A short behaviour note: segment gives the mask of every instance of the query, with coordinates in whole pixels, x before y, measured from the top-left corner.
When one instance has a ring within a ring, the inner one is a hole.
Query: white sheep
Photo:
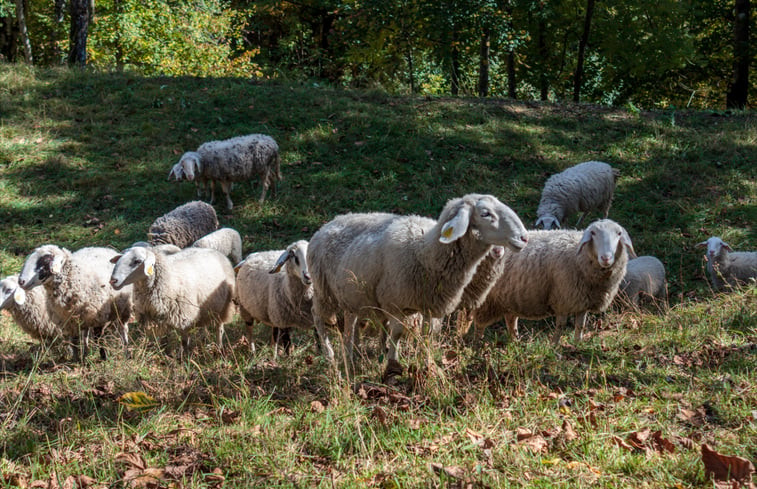
[[[47,293],[45,287],[36,287],[26,291],[18,285],[18,275],[12,275],[0,280],[0,310],[4,309],[9,311],[15,322],[22,330],[34,339],[46,346],[52,346],[64,338],[64,332],[60,326],[60,319],[54,316],[48,305]]]
[[[666,304],[667,296],[666,274],[664,265],[660,260],[653,256],[639,256],[628,261],[626,268],[626,273],[621,282],[618,297],[635,308],[638,308],[642,295],[659,300],[662,305]]]
[[[214,182],[219,182],[226,197],[227,207],[230,211],[234,205],[230,197],[231,182],[244,181],[257,177],[261,179],[262,191],[259,201],[263,202],[269,186],[273,186],[272,191],[275,195],[277,180],[281,180],[279,146],[271,136],[260,134],[251,134],[223,140],[206,142],[199,146],[197,150],[184,153],[179,161],[185,179],[197,182],[199,196],[199,185],[208,182],[211,187],[211,204],[214,200]]]
[[[612,220],[601,220],[593,223],[583,231],[572,230],[528,231],[528,246],[519,253],[506,252],[504,270],[481,307],[474,311],[475,339],[479,341],[486,327],[504,317],[510,334],[514,338],[518,338],[518,318],[539,319],[557,316],[557,330],[553,341],[557,343],[568,316],[577,315],[575,337],[576,341],[581,339],[587,313],[605,311],[615,296],[625,272],[629,256],[635,256],[631,240],[625,229]]]
[[[135,246],[112,258],[111,262],[115,263],[109,280],[113,289],[120,290],[127,286],[133,287],[134,308],[140,322],[148,322],[160,328],[175,330],[181,337],[181,358],[189,353],[189,332],[194,328],[216,327],[218,347],[222,348],[224,324],[230,322],[234,313],[234,271],[228,259],[217,250],[202,248],[188,248],[178,251],[171,249],[163,252],[147,247]]]
[[[545,183],[538,208],[536,226],[541,226],[546,230],[560,228],[565,219],[578,212],[583,212],[575,226],[579,226],[586,213],[594,210],[602,212],[605,219],[608,215],[619,171],[606,163],[597,161],[588,161],[570,167],[559,173],[552,175]]]
[[[235,264],[239,263],[242,259],[242,239],[238,231],[232,228],[225,227],[217,230],[204,236],[193,243],[191,247],[207,248],[214,249],[220,252],[226,256]]]
[[[64,332],[64,337],[74,339],[75,356],[81,354],[82,361],[88,353],[90,337],[99,335],[107,325],[114,324],[121,338],[125,354],[128,358],[128,322],[131,316],[132,306],[131,287],[118,291],[113,291],[108,285],[112,268],[110,259],[118,253],[108,248],[96,247],[87,247],[73,252],[55,245],[44,245],[37,248],[27,257],[18,278],[18,284],[26,291],[41,285],[45,287],[49,306],[54,316],[60,318],[60,326]],[[105,359],[105,350],[101,347],[100,352],[101,358]],[[83,349],[79,353],[78,348],[83,337]]]
[[[182,164],[180,162],[173,165],[170,170],[167,179],[168,182],[173,178],[174,181],[178,182],[182,181],[185,177],[183,170]]]
[[[283,333],[284,347],[287,351],[290,345],[288,333],[289,328],[313,329],[312,310],[312,284],[307,264],[308,241],[301,240],[291,244],[284,250],[255,252],[247,256],[244,261],[236,266],[236,294],[240,315],[247,325],[247,334],[252,348],[252,328],[255,321],[274,328],[274,337],[277,342],[281,338],[277,333]],[[283,267],[286,273],[279,273]]]
[[[431,318],[441,318],[452,312],[459,304],[465,287],[471,279],[478,264],[494,245],[507,246],[517,251],[527,245],[526,230],[515,212],[491,195],[470,194],[447,202],[437,222],[428,218],[380,213],[348,214],[339,216],[322,226],[311,238],[308,251],[308,264],[314,287],[313,312],[315,325],[326,355],[333,361],[333,351],[325,334],[325,319],[344,312],[344,350],[347,361],[351,362],[357,320],[367,318],[378,324],[388,321],[391,338],[388,354],[387,375],[401,370],[397,353],[398,342],[403,332],[403,320],[416,312]]]
[[[148,231],[148,239],[151,244],[172,244],[182,248],[187,247],[204,236],[218,229],[218,220],[214,208],[209,204],[199,201],[191,201],[178,207],[158,218],[152,223]]]
[[[757,251],[735,251],[719,237],[710,237],[707,241],[699,242],[696,247],[707,247],[707,268],[714,290],[719,291],[739,285],[747,284],[757,278]]]

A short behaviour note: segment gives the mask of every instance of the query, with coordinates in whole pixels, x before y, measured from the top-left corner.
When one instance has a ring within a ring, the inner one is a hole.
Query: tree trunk
[[[541,59],[541,65],[539,68],[539,76],[540,98],[541,101],[546,101],[548,98],[549,85],[547,75],[547,68],[548,64],[547,61],[549,54],[547,51],[545,35],[546,27],[546,23],[544,20],[543,15],[540,15],[538,22],[538,38],[537,42],[539,55]]]
[[[20,40],[23,47],[24,57],[26,63],[31,65],[33,62],[32,51],[25,16],[25,4],[24,0],[16,0],[16,16],[19,30]]]
[[[71,19],[69,35],[70,43],[69,52],[67,61],[70,66],[86,67],[87,55],[86,48],[89,22],[91,17],[89,0],[70,0],[70,11]]]
[[[511,49],[508,54],[507,59],[507,66],[508,88],[508,97],[512,99],[517,99],[517,89],[516,75],[515,64],[515,55],[514,50]]]
[[[451,94],[456,97],[459,93],[460,81],[459,76],[460,66],[458,42],[458,34],[455,27],[453,28],[452,35],[451,58]]]
[[[408,66],[409,78],[410,92],[411,94],[415,93],[414,67],[412,50],[410,46],[409,41],[408,42],[406,53],[406,59]]]
[[[478,91],[479,97],[488,97],[489,79],[490,57],[490,33],[488,28],[484,28],[481,36],[480,45],[480,63],[479,68]]]
[[[588,43],[592,17],[595,3],[595,0],[587,0],[586,12],[583,32],[580,40],[579,47],[576,70],[574,79],[573,102],[579,102],[581,89],[582,87],[583,69],[586,47]]]
[[[0,61],[11,62],[15,62],[18,48],[18,26],[15,17],[11,16],[0,18]]]
[[[735,0],[733,29],[734,33],[734,47],[733,78],[726,97],[726,108],[745,109],[748,99],[749,80],[748,80],[750,60],[749,52],[750,0]]]

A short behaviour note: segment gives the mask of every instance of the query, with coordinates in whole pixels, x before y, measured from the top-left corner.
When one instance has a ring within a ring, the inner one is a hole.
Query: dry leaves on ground
[[[729,456],[723,455],[713,450],[706,444],[702,444],[701,448],[701,452],[707,478],[713,480],[716,488],[720,489],[731,488],[744,488],[753,489],[757,488],[752,481],[752,477],[755,472],[755,468],[751,461],[737,456]]]

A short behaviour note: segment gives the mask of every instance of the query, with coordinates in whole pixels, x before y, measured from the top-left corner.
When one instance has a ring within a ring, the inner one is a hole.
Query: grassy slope
[[[0,316],[0,431],[3,483],[85,474],[108,486],[128,476],[132,464],[114,459],[118,452],[139,453],[163,486],[182,476],[196,486],[219,486],[212,470],[219,467],[228,487],[248,487],[251,480],[270,486],[436,487],[456,478],[429,470],[430,462],[458,468],[463,478],[489,486],[585,487],[707,486],[697,450],[678,445],[674,453],[627,451],[612,441],[645,428],[708,443],[727,452],[755,459],[757,425],[748,418],[757,405],[755,374],[757,296],[754,289],[727,296],[713,296],[704,278],[702,254],[693,244],[718,234],[738,249],[757,249],[757,121],[752,114],[634,113],[600,107],[457,99],[396,98],[369,92],[336,91],[305,86],[263,85],[228,79],[145,79],[134,76],[34,70],[2,65],[0,79],[0,275],[15,273],[34,246],[50,241],[73,248],[96,244],[121,248],[141,238],[154,218],[194,197],[194,187],[166,183],[165,174],[181,153],[207,140],[254,132],[270,133],[281,145],[284,177],[277,198],[258,206],[258,188],[242,184],[235,187],[233,216],[217,205],[219,220],[243,233],[245,252],[276,248],[312,234],[323,222],[345,211],[378,210],[436,216],[447,199],[469,192],[493,193],[514,208],[527,224],[534,221],[541,186],[548,175],[585,159],[607,160],[622,171],[611,216],[629,230],[638,254],[655,254],[667,265],[673,310],[665,316],[609,313],[586,342],[553,350],[543,323],[525,323],[526,338],[519,344],[508,343],[501,332],[492,329],[485,352],[477,354],[451,336],[439,344],[417,339],[405,352],[411,372],[393,391],[368,383],[354,393],[346,382],[332,380],[305,334],[293,356],[272,363],[270,348],[250,356],[233,326],[227,356],[198,353],[193,363],[180,366],[156,353],[153,344],[137,332],[134,360],[114,359],[81,367],[56,363],[53,355],[34,362],[29,343],[6,315]],[[150,393],[160,405],[145,413],[128,412],[116,400],[122,393],[140,390]],[[380,378],[378,361],[368,358],[360,382]],[[567,420],[579,437],[554,433]],[[537,436],[517,442],[519,427],[536,431]],[[427,365],[428,353],[439,367]]]

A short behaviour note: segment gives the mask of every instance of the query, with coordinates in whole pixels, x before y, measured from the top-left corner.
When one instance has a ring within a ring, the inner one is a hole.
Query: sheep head
[[[632,259],[636,257],[631,240],[626,230],[616,222],[607,219],[594,222],[585,230],[581,239],[577,251],[579,255],[586,246],[590,246],[595,253],[596,261],[600,268],[607,269],[611,268],[622,252],[624,246]]]
[[[719,237],[710,237],[707,241],[701,242],[696,245],[698,247],[707,247],[707,252],[706,256],[708,261],[713,262],[715,259],[723,254],[726,254],[733,251],[731,247]]]
[[[465,235],[470,228],[477,231],[481,240],[492,245],[506,246],[515,251],[521,250],[528,243],[527,232],[522,222],[515,212],[492,195],[469,194],[460,199],[456,199],[447,203],[440,218],[443,223],[441,229],[439,241],[445,244],[451,243]]]
[[[110,284],[116,291],[128,285],[138,281],[155,276],[155,253],[147,247],[137,246],[127,250],[122,254],[114,256],[110,261],[115,264],[111,275]]]
[[[55,245],[43,245],[34,250],[26,259],[18,278],[18,282],[21,287],[26,290],[45,283],[55,276],[59,274],[68,258],[69,252],[64,248],[59,247]]]
[[[17,305],[23,305],[26,298],[26,293],[18,284],[17,276],[13,275],[7,277],[0,282],[0,309],[8,308],[11,304],[11,299]]]
[[[192,181],[195,179],[197,173],[202,172],[202,167],[200,154],[196,152],[191,151],[183,154],[178,164],[176,165],[180,165],[183,174],[187,180]]]
[[[285,264],[287,264],[287,273],[297,277],[301,280],[304,285],[308,286],[313,282],[308,270],[307,261],[307,253],[308,241],[301,240],[289,245],[285,251],[279,257],[274,266],[268,273],[278,273]]]
[[[559,229],[561,226],[560,222],[555,216],[549,215],[543,215],[536,220],[535,227],[541,226],[545,230]]]

